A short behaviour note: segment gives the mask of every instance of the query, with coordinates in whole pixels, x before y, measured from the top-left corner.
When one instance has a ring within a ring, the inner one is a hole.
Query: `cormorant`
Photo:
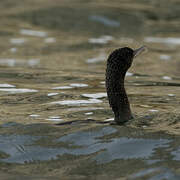
[[[131,111],[130,106],[124,85],[124,81],[127,70],[131,67],[133,60],[133,58],[145,50],[145,46],[143,46],[139,48],[135,50],[134,50],[128,47],[120,48],[113,51],[109,56],[107,60],[106,77],[106,86],[109,103],[115,116],[114,123],[119,124],[123,124],[129,120],[134,118],[133,117]]]

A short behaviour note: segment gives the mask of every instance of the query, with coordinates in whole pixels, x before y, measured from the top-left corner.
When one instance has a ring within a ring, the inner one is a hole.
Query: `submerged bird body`
[[[131,48],[125,47],[123,48],[117,49],[111,53],[107,60],[106,79],[106,86],[109,103],[114,113],[115,119],[114,119],[117,124],[122,124],[133,118],[131,111],[130,106],[127,95],[125,90],[124,83],[125,75],[127,71],[131,66],[134,57],[142,51],[144,50],[144,46],[136,50],[132,50]]]

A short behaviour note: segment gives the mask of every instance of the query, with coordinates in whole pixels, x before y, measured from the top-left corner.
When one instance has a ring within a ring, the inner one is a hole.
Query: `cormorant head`
[[[141,52],[145,50],[145,46],[143,46],[139,48],[134,50],[128,47],[124,47],[119,49],[117,49],[111,53],[108,59],[108,63],[113,64],[119,69],[123,72],[126,72],[130,67],[133,61],[133,58],[140,54]]]
[[[134,51],[132,49],[128,47],[126,47],[118,49],[117,55],[118,57],[118,61],[119,59],[118,64],[119,62],[122,67],[122,64],[125,69],[131,68],[129,67],[131,66],[133,59],[134,55]]]

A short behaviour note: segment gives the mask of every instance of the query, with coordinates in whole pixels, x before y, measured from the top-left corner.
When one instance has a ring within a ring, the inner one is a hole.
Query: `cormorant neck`
[[[110,105],[111,106],[115,116],[115,119],[116,123],[121,124],[128,121],[128,120],[132,119],[132,114],[130,108],[129,100],[128,99],[124,85],[125,75],[125,73],[119,73],[121,74],[113,73],[109,77],[107,72],[106,84],[108,97]],[[118,74],[118,78],[117,76]]]
[[[122,123],[127,121],[133,117],[131,111],[129,102],[128,98],[124,84],[125,76],[126,73],[122,74],[122,77],[120,77],[120,81],[119,88],[118,86],[119,92],[118,98],[117,100],[121,103],[118,103],[118,110],[119,111],[115,112],[115,121],[118,123]]]

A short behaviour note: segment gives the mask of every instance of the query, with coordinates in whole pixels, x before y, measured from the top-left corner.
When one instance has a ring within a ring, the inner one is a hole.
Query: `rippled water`
[[[17,135],[0,135],[0,148],[1,154],[4,153],[0,158],[0,162],[23,164],[27,165],[32,163],[36,163],[42,161],[56,160],[65,163],[70,160],[64,158],[68,155],[72,155],[78,159],[83,164],[78,167],[82,168],[82,172],[77,172],[82,174],[85,167],[89,169],[93,163],[96,169],[101,165],[105,168],[108,173],[114,173],[115,169],[109,169],[109,165],[120,166],[124,163],[123,167],[119,169],[119,173],[124,175],[123,169],[129,169],[128,178],[133,179],[141,178],[151,175],[151,179],[157,179],[158,177],[161,179],[168,178],[177,179],[180,177],[173,169],[174,166],[178,166],[179,162],[179,152],[180,146],[175,141],[179,141],[179,137],[174,139],[174,137],[161,134],[153,133],[148,134],[144,131],[140,131],[135,134],[136,129],[130,129],[122,127],[121,128],[111,127],[102,127],[95,130],[91,129],[87,131],[79,131],[62,136],[58,138],[53,137],[52,142],[47,142],[48,134],[43,136]],[[13,124],[12,124],[10,126],[19,127],[22,129],[27,129],[31,127]],[[86,165],[84,168],[83,166],[84,159],[81,157],[91,155],[86,161]],[[136,161],[137,167],[135,168],[137,172],[135,174],[133,166]],[[42,141],[44,145],[39,146],[38,142],[40,142]],[[45,144],[52,144],[46,147]],[[167,162],[169,163],[167,168]],[[130,163],[125,163],[126,161]]]
[[[61,1],[61,3],[45,1],[15,0],[17,1],[2,1],[0,8],[2,17],[0,33],[0,93],[1,113],[0,158],[4,179],[10,177],[7,173],[8,162],[12,164],[9,170],[15,177],[19,178],[18,174],[28,174],[31,180],[31,172],[35,171],[39,179],[51,179],[64,176],[70,179],[82,179],[90,175],[95,179],[105,179],[104,174],[108,172],[107,179],[119,178],[136,179],[141,178],[154,180],[159,179],[178,179],[180,171],[178,166],[179,162],[180,108],[180,75],[179,71],[180,45],[179,2],[173,0],[164,2],[156,1],[117,1],[89,2]],[[113,114],[108,104],[104,81],[105,77],[106,60],[111,51],[117,48],[126,46],[136,48],[142,45],[146,45],[149,51],[134,59],[132,67],[127,71],[125,84],[135,119],[124,127],[116,127],[101,123],[113,120]],[[155,132],[155,136],[148,131]],[[31,166],[34,162],[36,168]]]

